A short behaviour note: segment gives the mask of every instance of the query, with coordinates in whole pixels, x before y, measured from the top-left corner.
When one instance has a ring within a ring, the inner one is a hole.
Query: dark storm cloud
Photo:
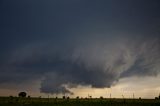
[[[137,76],[141,77],[146,76],[155,76],[159,74],[160,66],[160,40],[159,33],[160,35],[159,26],[160,22],[159,5],[159,1],[135,0],[125,0],[121,1],[117,0],[102,0],[98,1],[94,0],[91,1],[87,0],[75,0],[47,1],[37,0],[39,1],[31,0],[21,0],[11,1],[7,0],[2,2],[1,11],[3,15],[0,19],[2,24],[0,25],[1,29],[0,32],[1,36],[0,43],[1,50],[0,57],[1,57],[0,64],[0,88],[4,84],[17,84],[37,80],[41,80],[41,92],[50,93],[72,93],[69,88],[77,87],[79,85],[91,85],[92,87],[99,88],[109,87],[120,79],[124,77]]]
[[[134,39],[136,41],[132,41],[133,39],[132,37],[123,38],[124,36],[119,37],[115,37],[111,39],[107,37],[100,39],[89,39],[82,44],[78,42],[75,42],[71,45],[67,45],[59,46],[59,48],[54,47],[55,43],[44,44],[42,47],[41,43],[39,44],[29,44],[30,46],[27,45],[22,48],[15,50],[11,55],[8,61],[5,66],[6,70],[2,70],[6,72],[1,72],[1,83],[18,83],[29,80],[34,80],[42,77],[41,86],[41,92],[50,93],[71,93],[69,90],[70,87],[75,87],[78,85],[91,85],[92,87],[99,88],[110,87],[114,82],[118,81],[121,77],[138,76],[154,76],[158,74],[160,69],[159,58],[160,49],[159,46],[159,38],[145,39],[146,38],[140,39]],[[56,45],[60,45],[57,42]]]

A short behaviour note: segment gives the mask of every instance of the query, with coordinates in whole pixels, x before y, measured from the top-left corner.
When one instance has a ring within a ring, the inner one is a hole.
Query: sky
[[[17,96],[18,92],[25,91],[32,96],[44,96],[49,95],[53,96],[58,95],[68,95],[74,97],[78,95],[84,97],[90,95],[94,97],[98,97],[102,96],[106,97],[110,97],[121,98],[123,94],[127,98],[132,98],[134,93],[135,97],[152,98],[159,95],[160,91],[160,11],[160,0],[13,0],[1,0],[0,3],[0,66],[0,96],[6,96],[13,95]]]

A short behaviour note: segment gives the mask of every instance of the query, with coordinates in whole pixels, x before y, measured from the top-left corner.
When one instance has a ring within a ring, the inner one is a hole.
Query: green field
[[[0,97],[0,106],[160,106],[160,100],[150,99],[64,99],[44,98],[26,98],[10,97]]]

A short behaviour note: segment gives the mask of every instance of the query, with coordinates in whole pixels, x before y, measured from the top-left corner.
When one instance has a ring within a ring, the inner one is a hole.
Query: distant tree
[[[10,100],[13,100],[13,96],[9,96]]]
[[[12,95],[8,97],[10,97],[12,100],[13,96]]]
[[[158,98],[159,97],[155,97],[156,101]]]
[[[9,96],[9,103],[12,103],[13,101],[13,96]]]
[[[90,100],[92,97],[93,96],[89,96]]]
[[[26,97],[27,95],[27,93],[25,92],[21,92],[17,95],[20,97]]]
[[[64,96],[61,98],[65,99],[67,97]]]
[[[69,100],[70,98],[68,95],[67,99]]]
[[[100,96],[100,99],[103,99],[103,96]]]
[[[77,96],[76,99],[79,99],[79,96]]]

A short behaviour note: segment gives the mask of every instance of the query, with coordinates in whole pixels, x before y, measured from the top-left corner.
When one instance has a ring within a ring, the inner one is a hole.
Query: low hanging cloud
[[[90,36],[83,38],[72,38],[73,43],[66,39],[66,42],[55,42],[52,40],[48,42],[33,43],[27,44],[11,52],[11,54],[1,67],[1,71],[0,78],[0,84],[7,83],[24,83],[27,81],[31,81],[41,79],[41,86],[40,91],[44,93],[68,93],[73,94],[68,88],[75,88],[79,85],[86,86],[90,85],[95,88],[100,88],[109,87],[116,82],[121,78],[133,76],[137,76],[141,77],[146,76],[156,76],[160,71],[160,42],[158,37],[146,38],[148,37],[138,38],[134,38],[130,36],[116,36],[111,38],[110,36],[93,36],[95,37]]]

